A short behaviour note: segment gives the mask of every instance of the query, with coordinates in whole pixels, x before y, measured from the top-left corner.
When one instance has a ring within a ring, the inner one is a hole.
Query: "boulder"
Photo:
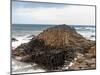
[[[12,41],[19,41],[15,38],[11,38]]]
[[[91,47],[90,48],[86,54],[85,52],[85,55],[80,56],[76,59],[78,60],[75,60],[74,64],[70,67],[68,68],[71,70],[80,70],[91,69],[95,69],[96,67],[96,49],[95,45]]]
[[[86,54],[85,54],[87,58],[96,58],[96,46],[95,45],[91,47],[90,48]]]
[[[96,68],[96,59],[94,58],[88,58],[83,56],[83,57],[77,59],[72,66],[69,67],[70,70],[81,70],[94,69]]]
[[[95,35],[91,35],[91,37],[95,37]]]
[[[19,46],[14,50],[12,50],[12,56],[22,56],[20,57],[27,55],[26,50],[27,46],[26,48],[27,44],[25,43],[23,44],[22,44]]]
[[[49,28],[46,30],[45,30],[37,36],[38,39],[42,39],[43,40],[45,45],[54,46],[52,47],[62,48],[70,46],[71,47],[72,47],[76,49],[81,51],[79,52],[85,52],[85,50],[86,50],[91,46],[91,42],[90,41],[85,39],[82,35],[78,34],[74,28],[64,24],[65,25],[60,25],[53,27]]]
[[[81,53],[83,54],[88,52],[89,48],[93,45],[92,41],[85,39],[82,35],[78,34],[74,28],[64,24],[65,25],[58,25],[54,27],[49,28],[45,30],[34,38],[31,39],[31,41],[25,44],[23,44],[19,46],[14,50],[12,54],[15,56],[20,56],[25,58],[23,60],[27,61],[27,58],[38,64],[43,66],[47,69],[51,70],[54,69],[58,69],[58,67],[62,67],[64,65],[65,61],[66,59],[66,61],[70,61],[71,62],[76,56],[77,52]],[[25,57],[26,55],[26,59]]]
[[[74,50],[70,48],[69,49],[67,48],[57,48],[59,49],[55,48],[53,50],[53,48],[49,50],[44,52],[44,50],[39,52],[38,54],[34,55],[35,59],[35,62],[41,65],[45,66],[46,69],[53,70],[59,68],[57,67],[62,67],[64,65],[65,61],[65,60],[70,61],[72,61],[74,59],[75,55]],[[42,59],[42,60],[41,61],[41,59]]]

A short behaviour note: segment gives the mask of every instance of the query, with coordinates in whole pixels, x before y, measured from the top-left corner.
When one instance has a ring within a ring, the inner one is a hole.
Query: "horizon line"
[[[97,26],[94,24],[64,24],[67,25],[78,25],[87,26],[85,25],[90,26]],[[63,24],[29,24],[30,25],[65,25]],[[23,25],[27,25],[27,24],[23,24]],[[22,24],[17,24],[20,25]],[[12,25],[14,25],[13,23]]]

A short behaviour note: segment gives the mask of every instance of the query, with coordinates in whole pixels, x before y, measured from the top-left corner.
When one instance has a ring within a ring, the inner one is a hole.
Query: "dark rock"
[[[95,37],[95,35],[91,35],[91,37]]]
[[[62,67],[64,64],[66,59],[67,61],[72,61],[74,59],[75,56],[75,54],[74,54],[74,50],[71,49],[68,49],[68,48],[60,48],[60,49],[50,49],[50,51],[46,51],[44,52],[44,51],[42,53],[39,53],[35,56],[36,57],[35,62],[46,67],[46,68],[50,70],[51,69],[52,70],[52,69],[57,69],[58,67]],[[40,60],[42,61],[40,62]],[[41,59],[42,59],[42,60]]]
[[[63,66],[64,62],[65,59],[64,59],[64,54],[60,52],[60,53],[55,54],[55,53],[48,53],[46,54],[44,53],[44,54],[40,54],[38,56],[36,56],[35,62],[41,65],[45,66],[46,69],[52,70],[52,69],[57,69],[58,66]],[[41,59],[43,59],[41,60]],[[41,62],[40,62],[41,61]]]
[[[75,29],[69,26],[65,25],[60,25],[53,27],[49,28],[46,30],[45,30],[37,36],[36,37],[31,39],[31,41],[26,44],[23,44],[18,47],[14,50],[12,54],[15,56],[19,56],[24,57],[23,60],[24,61],[29,61],[31,60],[36,63],[43,66],[47,69],[51,70],[54,69],[58,69],[59,65],[61,67],[64,65],[65,61],[66,60],[71,62],[74,58],[75,57],[76,57],[77,52],[79,52],[83,54],[87,53],[89,49],[93,44],[92,43],[91,45],[92,41],[87,40],[82,36],[75,31]]]
[[[12,55],[15,56],[25,56],[26,54],[25,50],[26,48],[26,44],[22,44],[19,46],[14,50],[12,50]]]
[[[13,41],[19,41],[15,38],[10,39]]]

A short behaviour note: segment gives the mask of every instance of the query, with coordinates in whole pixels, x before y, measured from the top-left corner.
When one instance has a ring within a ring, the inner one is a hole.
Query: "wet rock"
[[[95,35],[91,35],[91,37],[95,37]]]
[[[15,38],[10,39],[13,41],[19,41]]]
[[[15,56],[18,56],[23,57],[23,61],[29,61],[31,60],[36,63],[43,66],[47,69],[51,70],[54,69],[58,69],[58,67],[60,67],[64,66],[65,61],[67,61],[71,62],[76,56],[77,58],[76,54],[79,53],[83,54],[83,55],[87,53],[90,48],[93,44],[92,41],[85,39],[84,37],[77,33],[75,29],[69,26],[64,24],[65,25],[60,25],[53,27],[49,28],[46,30],[45,30],[34,38],[30,39],[32,40],[26,44],[23,44],[18,47],[15,50],[14,49],[12,54]],[[82,62],[83,64],[83,59]]]
[[[22,44],[19,46],[14,50],[12,50],[12,55],[15,56],[22,56],[20,57],[27,55],[26,50],[27,50],[27,46],[26,48],[27,44],[25,43],[23,44]]]
[[[64,54],[63,53],[57,53],[56,55],[55,53],[48,53],[48,54],[43,54],[43,55],[41,54],[41,55],[36,56],[36,60],[35,61],[37,63],[46,67],[45,68],[49,69],[49,70],[56,69],[58,68],[58,66],[63,66],[64,62],[65,59],[64,59]],[[41,60],[42,59],[42,60]],[[41,61],[41,62],[40,62]]]
[[[42,53],[40,53],[34,57],[36,57],[35,62],[46,67],[47,69],[52,70],[53,69],[54,70],[54,69],[58,69],[58,67],[61,67],[64,66],[65,60],[67,60],[67,61],[72,61],[74,59],[75,56],[75,54],[74,54],[74,50],[71,50],[70,49],[68,50],[68,48],[52,49],[50,51],[47,51],[47,52],[42,52]],[[43,59],[42,58],[43,58]],[[42,60],[41,60],[42,59]],[[41,61],[41,62],[40,62]]]

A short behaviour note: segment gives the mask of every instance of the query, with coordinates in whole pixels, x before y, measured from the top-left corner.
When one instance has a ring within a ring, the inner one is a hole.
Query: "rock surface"
[[[85,70],[92,69],[96,69],[96,49],[95,45],[91,47],[90,48],[88,51],[88,52],[81,56],[79,55],[77,55],[78,57],[76,61],[74,61],[74,64],[68,69],[75,70],[83,70],[87,69]]]
[[[87,52],[87,50],[90,46],[91,48],[92,43],[91,45],[91,41],[85,39],[84,37],[77,33],[75,29],[69,26],[65,25],[60,25],[53,27],[49,28],[46,30],[45,30],[37,36],[38,39],[42,39],[43,40],[45,45],[53,46],[54,47],[59,48],[72,47],[76,49],[77,49],[77,52],[79,50],[81,52]]]
[[[15,38],[10,39],[13,41],[19,41]]]
[[[25,44],[23,44],[16,48],[12,53],[13,56],[18,56],[22,57],[22,60],[19,61],[29,61],[34,62],[40,65],[44,66],[44,68],[51,70],[59,69],[57,68],[60,67],[64,66],[65,62],[65,60],[70,62],[74,60],[75,57],[77,57],[77,53],[80,53],[84,55],[87,53],[87,54],[90,53],[94,52],[95,53],[93,50],[92,51],[90,50],[95,48],[92,48],[93,44],[94,45],[93,41],[88,40],[86,39],[75,31],[75,29],[67,25],[60,25],[53,27],[49,28],[46,30],[45,30],[34,38],[31,39],[31,41]]]

